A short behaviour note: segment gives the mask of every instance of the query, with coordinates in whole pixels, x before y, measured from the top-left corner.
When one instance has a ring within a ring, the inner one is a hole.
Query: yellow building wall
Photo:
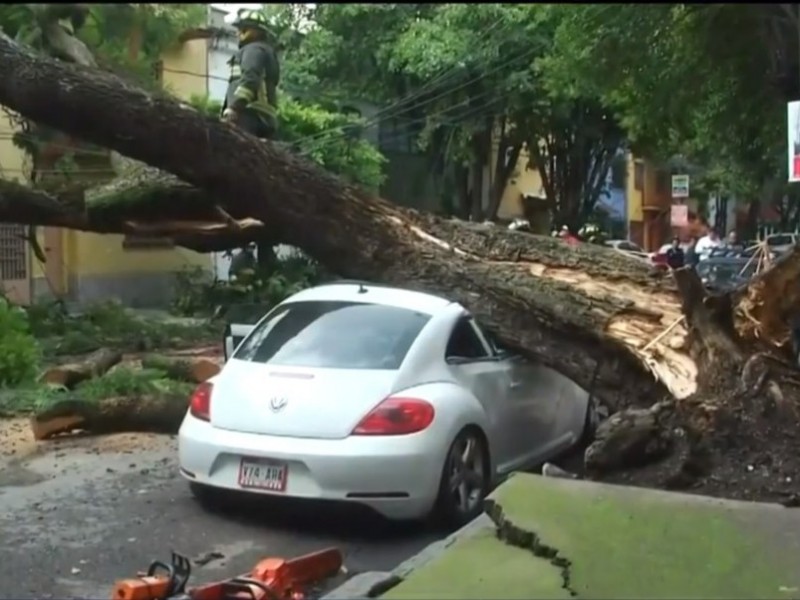
[[[3,179],[25,181],[25,174],[24,153],[14,145],[11,139],[16,130],[4,113],[0,113],[0,175]],[[12,282],[8,281],[0,281],[0,289],[16,302],[27,303],[30,299],[30,286],[26,280]],[[25,261],[30,275],[30,254],[27,243],[24,243],[25,253]]]
[[[636,189],[635,182],[635,158],[632,154],[628,153],[626,157],[626,195],[628,210],[628,221],[643,221],[643,196],[642,191]],[[645,175],[647,171],[645,164]]]
[[[528,167],[529,156],[527,151],[524,147],[519,156],[516,167],[512,173],[506,185],[498,211],[498,219],[511,219],[524,216],[524,208],[522,204],[522,196],[529,196],[544,197],[544,192],[541,177],[537,169]],[[498,149],[497,144],[493,144],[489,172],[493,176],[497,158]]]
[[[94,275],[135,273],[152,273],[176,271],[186,267],[206,267],[211,271],[212,265],[211,255],[198,253],[182,248],[165,249],[157,248],[122,248],[123,235],[103,235],[81,232],[70,231],[65,233],[65,257],[68,261],[69,269],[76,275]],[[187,100],[193,95],[204,96],[207,92],[207,80],[205,76],[208,72],[207,40],[193,40],[182,44],[162,56],[164,88],[176,96]]]

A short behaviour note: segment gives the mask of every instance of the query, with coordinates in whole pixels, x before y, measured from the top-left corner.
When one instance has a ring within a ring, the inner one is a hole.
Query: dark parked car
[[[696,267],[697,274],[707,289],[716,292],[725,292],[745,283],[753,276],[757,265],[757,261],[741,256],[734,256],[712,257],[700,262]]]

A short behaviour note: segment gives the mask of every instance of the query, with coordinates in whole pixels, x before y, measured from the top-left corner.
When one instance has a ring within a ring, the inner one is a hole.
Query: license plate
[[[239,472],[239,485],[244,488],[251,488],[260,489],[277,492],[284,492],[286,488],[287,474],[287,465],[272,461],[249,459],[242,459]]]

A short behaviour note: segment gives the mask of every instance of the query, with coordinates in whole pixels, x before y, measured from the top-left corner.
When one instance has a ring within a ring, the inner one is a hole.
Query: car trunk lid
[[[231,359],[215,381],[211,404],[211,424],[218,428],[247,433],[322,439],[339,439],[347,437],[362,418],[391,392],[396,371],[365,369],[334,369],[275,366]]]

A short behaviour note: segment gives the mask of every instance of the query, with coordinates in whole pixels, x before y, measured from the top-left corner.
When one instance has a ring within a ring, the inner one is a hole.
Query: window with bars
[[[27,279],[28,275],[25,235],[25,227],[22,225],[10,224],[0,224],[0,281],[22,280]]]

